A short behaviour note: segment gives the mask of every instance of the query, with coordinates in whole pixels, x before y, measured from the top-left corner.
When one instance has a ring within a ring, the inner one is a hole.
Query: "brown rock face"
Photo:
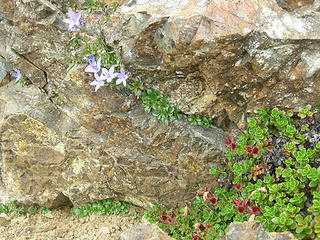
[[[319,82],[320,16],[316,5],[310,5],[299,12],[291,13],[279,7],[275,1],[264,0],[254,1],[228,1],[224,0],[212,1],[157,1],[132,1],[121,8],[119,14],[113,17],[104,29],[106,39],[111,44],[116,45],[127,68],[132,72],[133,76],[138,77],[148,86],[158,88],[185,113],[199,113],[214,118],[216,125],[228,130],[233,123],[243,130],[245,124],[245,119],[251,111],[268,106],[292,109],[296,110],[308,103],[319,106]]]
[[[160,201],[169,206],[173,206],[193,197],[199,186],[215,182],[213,176],[209,174],[210,166],[216,164],[223,148],[223,133],[217,129],[206,131],[202,128],[192,127],[186,122],[174,122],[168,126],[161,123],[145,112],[140,104],[136,103],[132,97],[106,88],[95,95],[88,89],[79,88],[74,83],[76,75],[79,86],[89,83],[85,73],[78,75],[82,69],[78,69],[65,79],[66,93],[71,99],[64,104],[65,112],[58,109],[34,86],[22,88],[10,85],[9,90],[1,89],[0,98],[5,109],[2,115],[0,133],[2,164],[2,180],[5,191],[14,199],[48,205],[55,205],[58,197],[61,194],[70,199],[73,204],[78,205],[91,201],[113,197],[131,202],[146,207],[153,203]]]
[[[68,54],[66,48],[67,42],[63,34],[68,28],[61,20],[66,17],[66,1],[54,1],[34,0],[30,1],[12,0],[0,0],[0,75],[2,80],[0,91],[0,203],[7,203],[12,200],[49,206],[57,206],[70,201],[75,205],[81,205],[93,201],[109,198],[124,200],[145,207],[158,202],[172,207],[181,204],[186,200],[194,197],[197,190],[204,185],[216,186],[216,180],[209,172],[212,165],[221,165],[224,145],[223,131],[217,128],[207,129],[192,126],[185,120],[171,123],[167,126],[156,120],[152,115],[145,113],[141,104],[128,90],[111,90],[106,87],[95,93],[89,84],[92,80],[92,75],[84,72],[84,66],[76,66],[69,73],[65,61]],[[9,62],[29,78],[31,82],[30,86],[20,87],[9,75]],[[98,15],[89,16],[83,11],[82,16],[88,20],[86,25],[90,31],[95,32]],[[63,104],[56,99],[57,91]]]
[[[188,0],[168,1],[142,0],[128,1],[103,28],[106,41],[117,48],[126,68],[134,78],[142,80],[147,87],[157,88],[184,112],[202,114],[214,118],[217,128],[207,129],[192,126],[185,120],[171,122],[168,126],[163,124],[144,111],[140,102],[127,90],[111,90],[106,87],[95,93],[89,85],[93,77],[83,72],[84,66],[76,66],[67,73],[66,55],[66,41],[63,34],[68,28],[61,20],[66,17],[67,8],[65,0],[0,0],[0,172],[0,202],[5,203],[11,200],[36,203],[49,206],[60,204],[68,199],[75,205],[111,197],[145,206],[158,202],[172,207],[192,198],[199,187],[209,184],[216,186],[216,179],[208,173],[212,165],[221,165],[224,146],[224,133],[218,126],[233,132],[233,126],[244,128],[247,114],[254,109],[266,106],[297,109],[307,103],[318,105],[320,98],[319,70],[320,48],[319,35],[320,17],[315,4],[301,8],[300,12],[289,13],[278,6],[275,1],[223,1]],[[16,85],[8,73],[11,65],[17,68],[29,78],[32,84],[23,88]],[[93,34],[98,29],[97,20],[103,16],[83,12],[83,17],[87,19],[88,34]],[[57,92],[63,103],[57,101]]]

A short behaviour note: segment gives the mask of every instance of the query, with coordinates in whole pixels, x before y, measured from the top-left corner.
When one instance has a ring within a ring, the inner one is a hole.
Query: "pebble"
[[[105,234],[109,234],[110,233],[110,229],[107,227],[104,226],[100,228],[99,231],[100,232]]]
[[[49,212],[44,215],[46,218],[53,219],[54,218],[51,212]]]
[[[10,224],[10,220],[5,219],[7,218],[1,217],[0,218],[0,226],[4,226],[4,227],[9,225]]]

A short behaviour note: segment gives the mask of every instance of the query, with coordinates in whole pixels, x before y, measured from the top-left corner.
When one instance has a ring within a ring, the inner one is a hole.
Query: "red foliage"
[[[253,147],[251,144],[250,146],[246,146],[247,150],[248,151],[244,151],[248,154],[251,155],[258,155],[260,150],[262,149],[260,147],[259,150],[257,146]]]
[[[203,196],[203,200],[205,201],[209,200],[210,202],[208,203],[209,207],[211,205],[215,205],[217,203],[218,197],[216,196],[211,192],[209,190],[206,186],[204,189]]]
[[[159,222],[164,224],[168,225],[176,223],[176,217],[177,215],[173,213],[170,214],[172,215],[169,215],[165,212],[163,211],[161,211],[158,213],[161,218],[161,220],[159,220]]]
[[[227,137],[225,137],[226,142],[225,146],[226,145],[228,149],[233,150],[235,150],[237,146],[237,145],[234,139],[231,137],[231,139]]]
[[[241,213],[248,213],[253,214],[257,216],[261,214],[261,212],[259,208],[255,205],[252,206],[252,208],[250,208],[250,200],[246,200],[236,199],[232,201],[237,208],[239,208],[234,211]]]
[[[202,238],[198,236],[193,233],[192,234],[193,240],[202,240]]]
[[[237,184],[233,186],[233,188],[241,192],[243,191],[242,184]]]

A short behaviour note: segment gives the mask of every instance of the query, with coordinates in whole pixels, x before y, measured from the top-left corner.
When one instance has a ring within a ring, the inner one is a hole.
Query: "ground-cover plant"
[[[87,203],[86,205],[79,208],[74,208],[72,209],[72,213],[74,217],[83,217],[92,215],[94,213],[100,215],[107,215],[123,213],[128,213],[129,209],[132,205],[128,203],[119,201],[116,201],[111,199],[107,199],[105,200],[98,201],[91,203]]]
[[[160,91],[153,89],[148,89],[147,91],[143,91],[141,95],[141,99],[143,103],[146,112],[150,112],[152,111],[153,116],[154,116],[165,123],[168,124],[169,120],[172,119],[179,119],[183,118],[178,108],[175,107],[174,104],[170,103],[160,92]]]
[[[92,215],[94,213],[100,215],[109,215],[114,214],[127,213],[132,206],[131,204],[126,202],[118,201],[111,199],[107,199],[105,200],[98,201],[91,203],[87,203],[86,205],[79,208],[72,208],[71,211],[73,216],[78,218],[79,217],[83,217]],[[45,214],[51,211],[51,209],[44,206],[40,206],[36,205],[28,206],[21,204],[16,201],[12,201],[7,205],[0,205],[0,213],[3,213],[14,216],[19,216],[28,214],[33,215],[39,212],[42,214]],[[134,210],[133,214],[135,218],[139,219],[140,217],[139,213]]]
[[[102,9],[102,10],[107,7],[107,4],[102,1],[92,0],[88,0],[82,7],[84,8],[82,9],[86,9],[90,14],[90,12],[95,10]]]
[[[16,216],[16,217],[28,214],[32,215],[36,214],[39,211],[39,209],[42,214],[46,214],[47,212],[52,211],[48,208],[43,206],[40,207],[36,205],[30,206],[29,207],[25,205],[21,204],[16,201],[12,201],[7,205],[0,205],[0,213],[4,213],[9,215]]]
[[[211,172],[222,180],[232,179],[233,187],[229,189],[217,188],[210,192],[206,187],[200,196],[196,196],[196,200],[192,204],[187,202],[185,207],[181,209],[166,210],[155,205],[152,210],[146,212],[146,217],[152,222],[157,222],[161,228],[177,239],[188,239],[205,240],[218,239],[223,235],[227,226],[234,221],[243,221],[248,219],[251,214],[255,215],[255,219],[264,223],[267,231],[290,231],[299,239],[309,240],[314,239],[320,239],[320,120],[319,109],[314,110],[308,105],[297,114],[290,111],[286,112],[275,108],[271,110],[268,108],[258,111],[258,117],[248,119],[248,128],[237,139],[231,138],[226,138],[226,156],[228,160],[227,168],[223,169],[212,167]]]

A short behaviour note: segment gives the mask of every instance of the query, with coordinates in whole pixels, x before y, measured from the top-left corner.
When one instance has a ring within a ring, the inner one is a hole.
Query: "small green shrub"
[[[79,217],[83,217],[92,215],[94,213],[100,215],[107,215],[123,213],[128,213],[128,211],[131,206],[131,204],[124,202],[119,201],[115,201],[111,199],[106,199],[108,200],[103,200],[92,203],[89,203],[79,208],[73,208],[72,211],[73,216],[77,218]]]
[[[38,212],[39,208],[37,205],[30,206],[28,207],[24,205],[17,202],[17,201],[13,201],[6,205],[0,205],[0,213],[11,214],[9,215],[16,216],[20,216],[28,214],[33,215],[34,215]],[[44,214],[49,211],[50,211],[50,209],[43,206],[40,208],[41,213]]]
[[[106,3],[103,3],[103,1],[92,0],[88,0],[82,7],[82,8],[87,10],[89,13],[96,10],[100,9],[104,10],[103,9],[107,7]]]
[[[160,92],[160,91],[153,89],[148,89],[147,91],[143,91],[141,95],[141,99],[143,103],[146,112],[150,112],[152,111],[153,116],[154,116],[165,123],[166,124],[168,124],[169,120],[172,119],[179,119],[183,118],[179,110],[171,103],[165,98],[163,96]]]
[[[226,155],[228,162],[226,169],[219,169],[212,166],[211,173],[218,177],[221,181],[226,183],[231,179],[233,187],[229,189],[217,188],[211,191],[206,187],[200,196],[196,196],[196,200],[192,204],[187,202],[185,208],[180,209],[166,210],[155,205],[152,210],[146,212],[146,216],[149,221],[158,223],[160,227],[177,239],[211,240],[220,238],[229,224],[235,221],[245,221],[254,213],[255,219],[265,223],[267,231],[290,231],[299,239],[309,240],[314,239],[320,239],[320,124],[319,108],[312,112],[309,104],[296,115],[290,111],[286,112],[275,108],[271,110],[268,108],[258,111],[258,118],[248,118],[248,128],[236,140],[232,138],[226,138]]]

